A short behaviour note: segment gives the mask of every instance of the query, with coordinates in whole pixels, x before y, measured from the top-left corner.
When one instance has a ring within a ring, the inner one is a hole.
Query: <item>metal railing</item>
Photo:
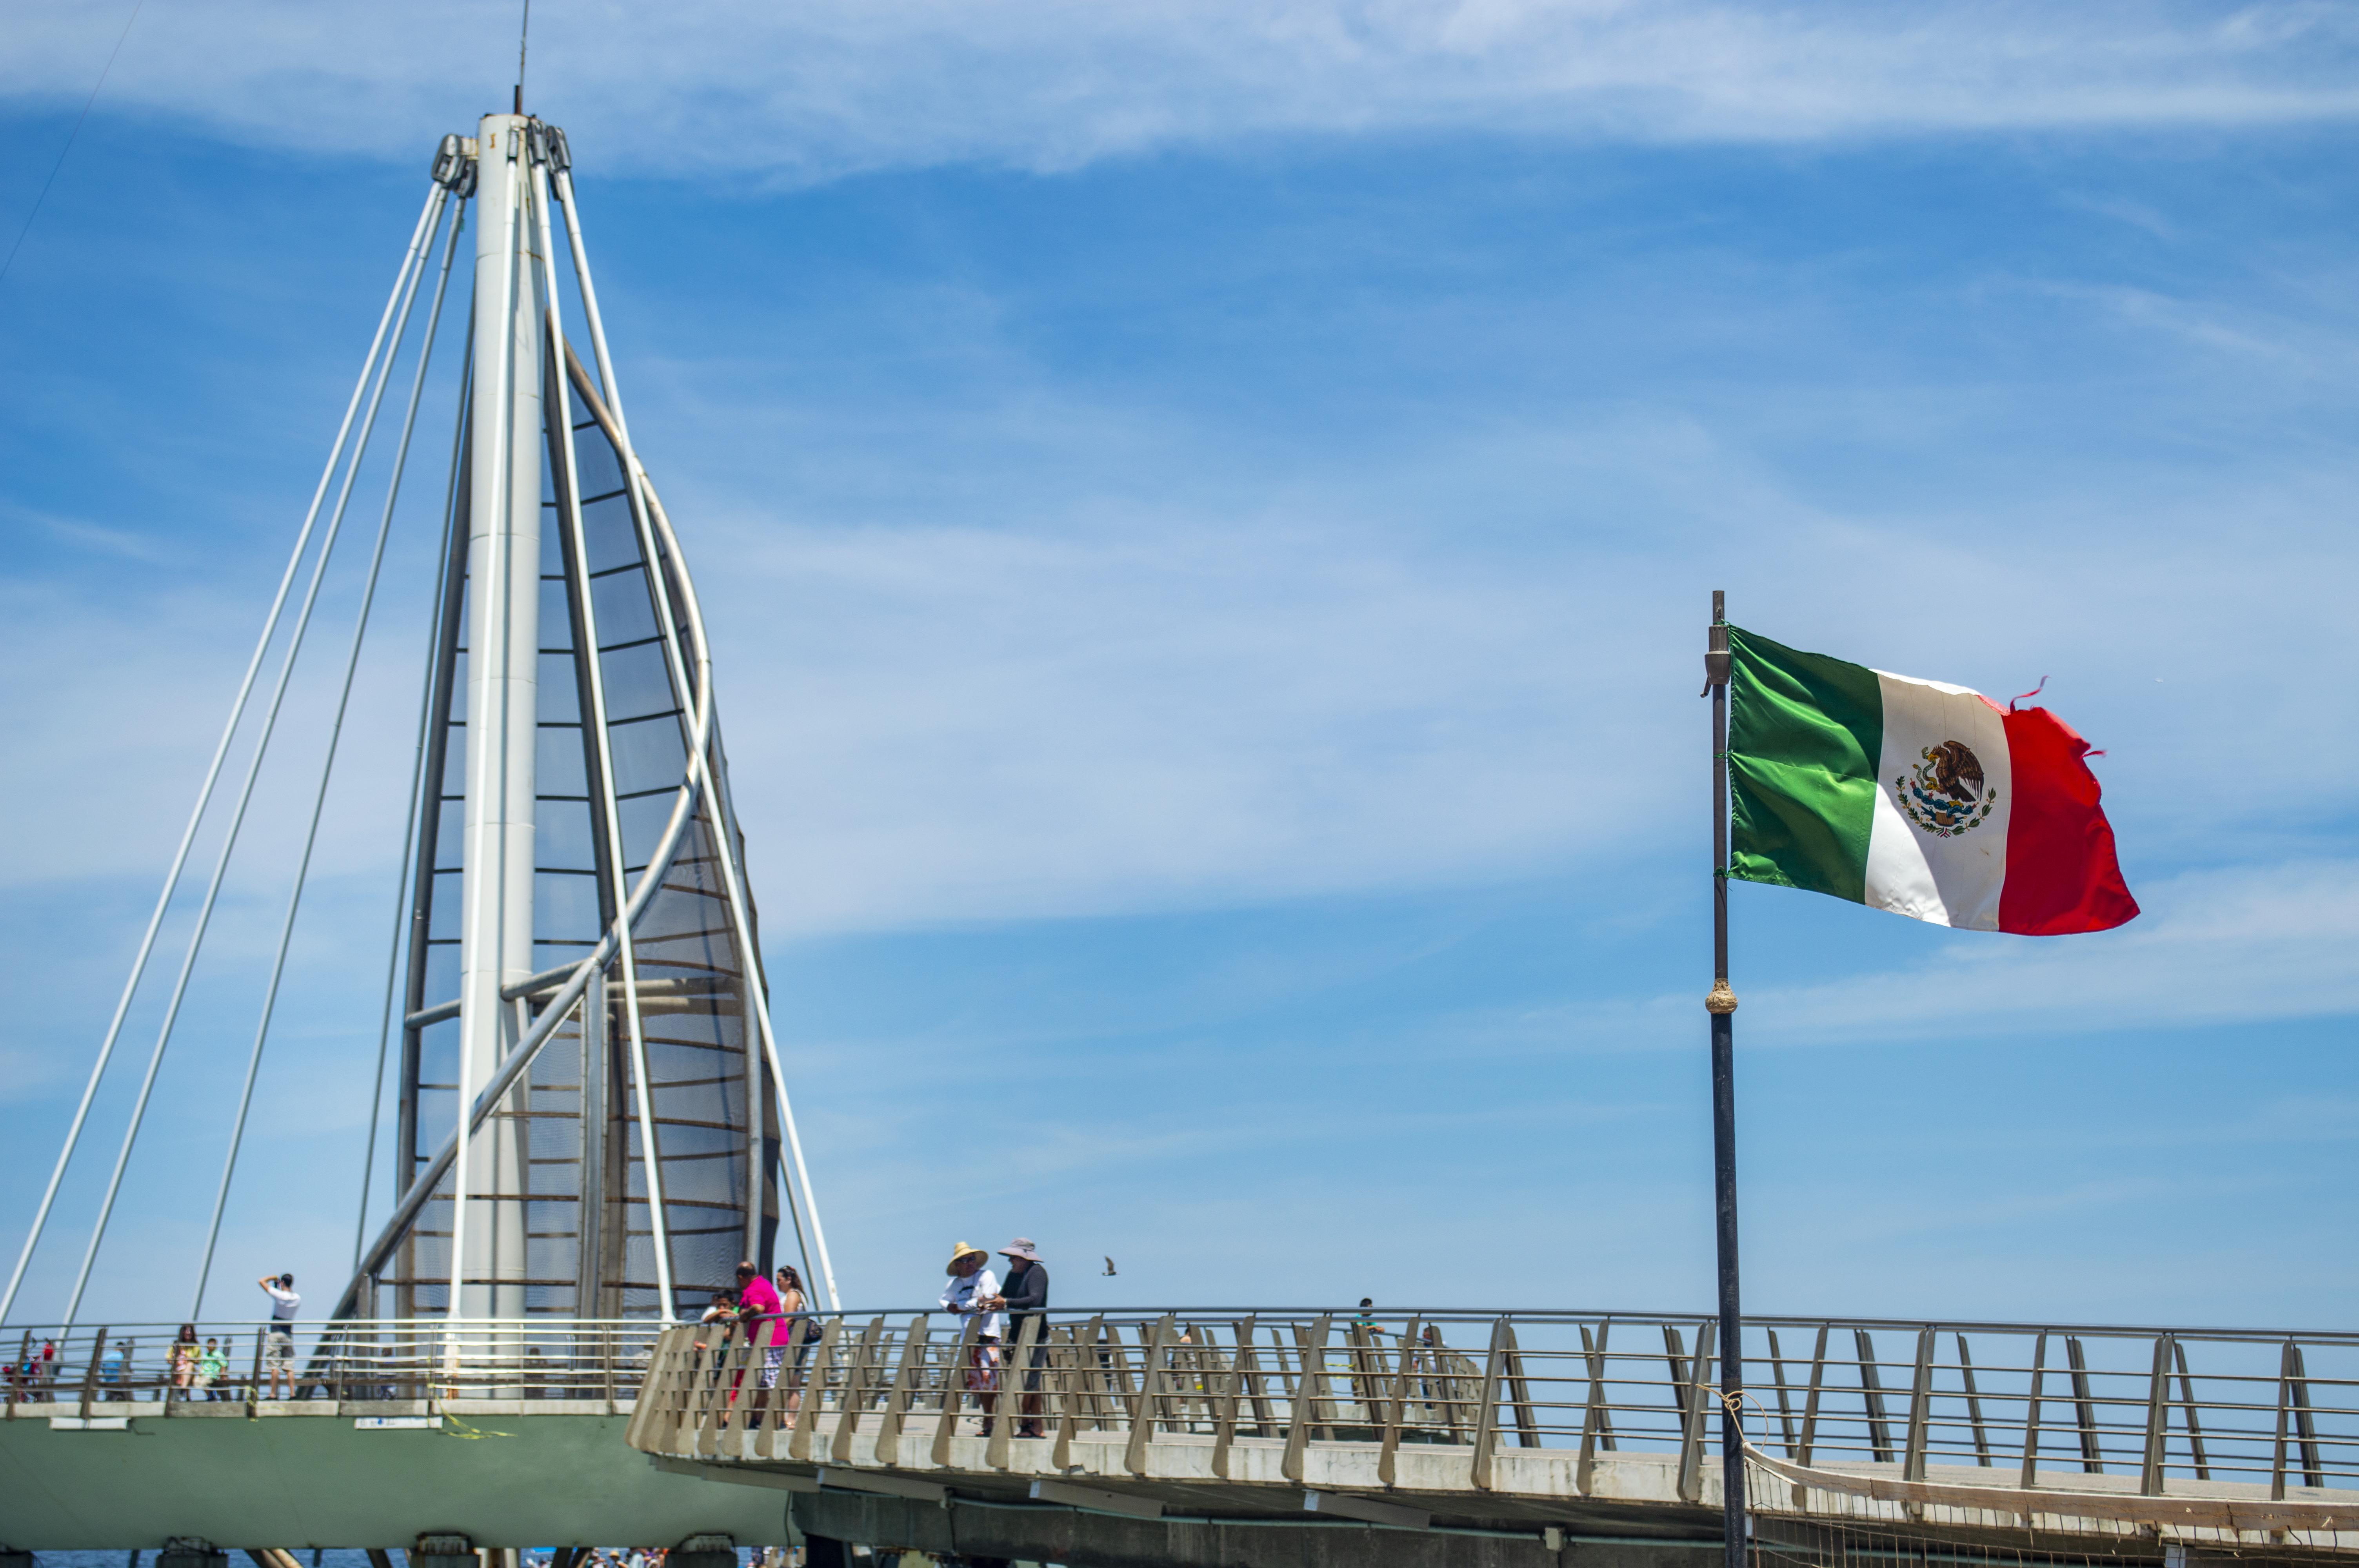
[[[234,1401],[262,1408],[286,1400],[334,1400],[340,1405],[477,1399],[596,1400],[619,1408],[636,1400],[655,1343],[667,1325],[649,1320],[505,1319],[449,1323],[440,1318],[277,1325],[263,1322],[195,1324],[195,1344],[178,1341],[179,1324],[152,1324],[18,1329],[5,1374],[7,1415],[14,1418],[22,1407],[71,1405],[87,1417],[97,1406],[152,1406],[158,1415],[193,1405]]]
[[[937,1462],[996,1404],[995,1439],[1022,1423],[1057,1444],[1114,1431],[1136,1446],[1185,1434],[1212,1440],[1219,1475],[1235,1441],[1283,1441],[1291,1479],[1310,1442],[1455,1445],[1468,1450],[1478,1487],[1506,1449],[1576,1450],[1579,1490],[1612,1454],[1675,1456],[1679,1497],[1696,1501],[1717,1442],[1717,1324],[1703,1315],[1197,1310],[1048,1314],[998,1347],[978,1342],[975,1321],[940,1313],[835,1314],[671,1330],[658,1346],[631,1441],[654,1452],[679,1452],[735,1422],[771,1429],[762,1457],[890,1463],[903,1432],[932,1431]],[[2267,1494],[2359,1487],[2359,1335],[1777,1317],[1747,1321],[1744,1345],[1747,1435],[1764,1453],[1817,1469],[1866,1468],[1917,1481],[1936,1466],[1993,1471],[1992,1484],[2121,1489],[2084,1476],[2134,1477],[2138,1496],[2191,1483],[2242,1483]]]

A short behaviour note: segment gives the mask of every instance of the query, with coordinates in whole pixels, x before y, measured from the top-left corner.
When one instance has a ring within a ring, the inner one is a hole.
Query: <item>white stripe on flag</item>
[[[1997,709],[1971,688],[1877,672],[1882,689],[1884,729],[1865,878],[1866,903],[1915,918],[1967,929],[1996,930],[2006,869],[2006,849],[2014,790],[2003,719]]]

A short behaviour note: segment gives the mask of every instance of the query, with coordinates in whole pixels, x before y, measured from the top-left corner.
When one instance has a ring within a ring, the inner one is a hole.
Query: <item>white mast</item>
[[[529,121],[516,114],[485,115],[479,126],[474,327],[469,497],[465,847],[462,899],[458,1092],[461,1134],[454,1171],[450,1316],[524,1314],[525,1205],[492,1202],[483,1225],[468,1226],[471,1195],[515,1197],[527,1189],[516,1123],[496,1116],[471,1138],[464,1110],[520,1039],[519,1011],[501,992],[534,975],[534,881],[540,574],[542,330],[533,278],[534,228],[528,221]],[[511,1281],[467,1295],[462,1280]]]

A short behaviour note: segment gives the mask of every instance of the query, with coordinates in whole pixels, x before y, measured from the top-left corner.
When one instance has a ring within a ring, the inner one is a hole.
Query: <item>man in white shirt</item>
[[[301,1298],[293,1289],[294,1276],[286,1272],[274,1280],[266,1275],[256,1281],[273,1301],[272,1317],[265,1342],[265,1363],[273,1399],[291,1397],[293,1387],[291,1365],[293,1354],[293,1329]],[[283,1381],[288,1391],[282,1395],[278,1390]]]
[[[942,1308],[955,1314],[978,1318],[977,1330],[969,1350],[965,1386],[974,1395],[984,1413],[983,1435],[991,1434],[1001,1339],[1006,1317],[998,1308],[999,1282],[986,1266],[989,1254],[962,1241],[957,1244],[945,1272],[951,1277],[940,1299]]]

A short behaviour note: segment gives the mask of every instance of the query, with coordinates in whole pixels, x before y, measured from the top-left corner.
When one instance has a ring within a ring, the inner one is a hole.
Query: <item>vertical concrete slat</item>
[[[1925,1479],[1929,1441],[1933,1357],[1936,1327],[1930,1325],[1920,1327],[1914,1363],[1905,1446],[1904,1478],[1914,1482]]]
[[[1014,1429],[1024,1422],[1024,1382],[1032,1351],[1038,1341],[1042,1320],[1036,1314],[1027,1316],[1016,1336],[1011,1363],[1002,1368],[999,1406],[986,1449],[986,1463],[991,1468],[1006,1471],[1009,1464],[1009,1445]],[[1006,1408],[1012,1399],[1014,1409]]]
[[[930,1324],[926,1314],[913,1316],[905,1333],[903,1346],[873,1452],[875,1464],[887,1466],[898,1466],[900,1438],[930,1335]],[[944,1440],[938,1427],[934,1463],[940,1464]],[[970,1318],[970,1324],[980,1323],[980,1318]]]
[[[1491,1489],[1497,1426],[1497,1404],[1506,1365],[1505,1351],[1506,1320],[1495,1320],[1474,1418],[1473,1439],[1469,1471],[1471,1487],[1485,1490]]]
[[[1396,1484],[1397,1454],[1411,1389],[1416,1345],[1421,1318],[1413,1315],[1399,1337],[1397,1357],[1390,1398],[1386,1401],[1381,1432],[1378,1478],[1388,1488]]]
[[[1991,1467],[1993,1461],[1984,1411],[1981,1404],[1968,1343],[1962,1331],[1954,1335],[1970,1424],[1979,1467]]]
[[[1147,1335],[1138,1390],[1131,1408],[1125,1460],[1125,1469],[1133,1476],[1144,1476],[1147,1473],[1147,1452],[1159,1416],[1165,1379],[1165,1364],[1169,1353],[1174,1314],[1167,1313],[1158,1319]]]
[[[832,1316],[825,1322],[809,1360],[809,1368],[801,1385],[802,1399],[797,1412],[787,1457],[797,1462],[808,1462],[821,1408],[823,1404],[834,1352],[843,1322],[840,1316]]]
[[[965,1375],[972,1361],[983,1318],[979,1314],[968,1315],[943,1369],[940,1412],[930,1449],[930,1462],[939,1466],[949,1465],[951,1442],[954,1437],[965,1388]]]
[[[884,1332],[885,1319],[880,1314],[864,1328],[847,1370],[843,1392],[839,1403],[838,1419],[831,1451],[832,1461],[839,1465],[850,1464],[853,1440],[866,1400],[869,1371],[874,1360],[876,1344]]]
[[[2163,1491],[2163,1474],[2168,1443],[2169,1384],[2173,1335],[2158,1335],[2154,1343],[2146,1419],[2140,1477],[2140,1495],[2156,1496]]]
[[[2036,1467],[2038,1453],[2042,1399],[2048,1335],[2043,1331],[2036,1338],[2027,1399],[2019,1481],[2020,1489],[2032,1489],[2035,1486]]]

